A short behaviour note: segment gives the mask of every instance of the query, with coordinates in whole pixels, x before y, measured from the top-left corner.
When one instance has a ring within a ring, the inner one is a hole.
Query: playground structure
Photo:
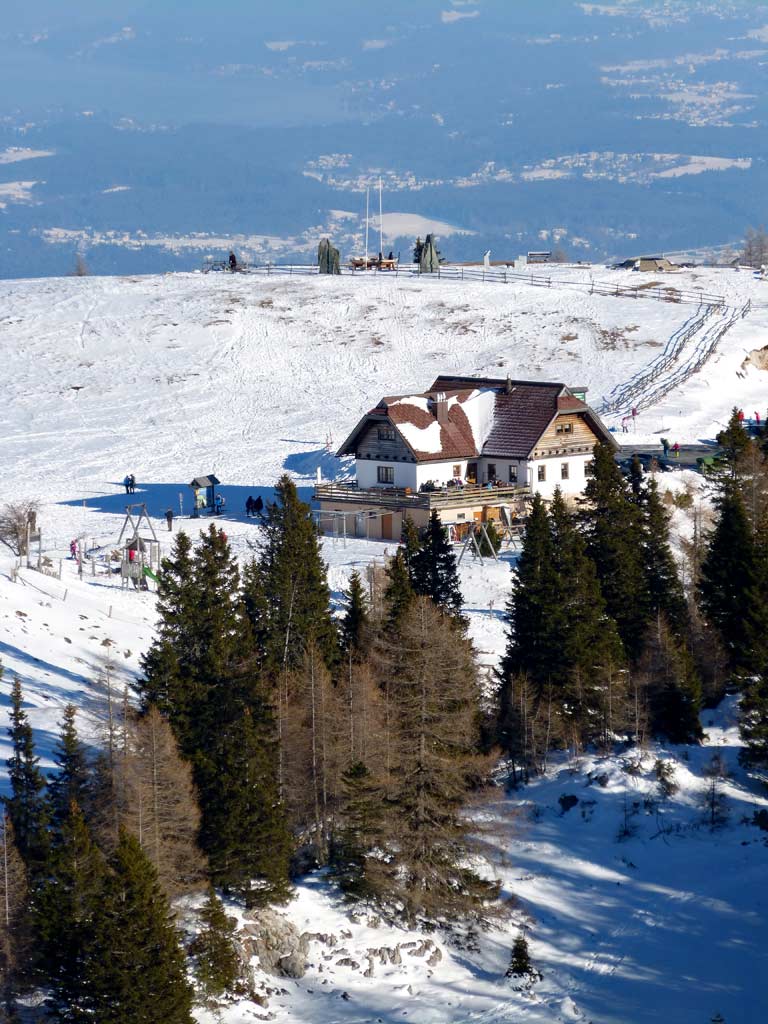
[[[126,587],[132,582],[135,589],[148,589],[147,579],[156,583],[160,560],[160,545],[151,521],[147,513],[146,503],[126,505],[126,516],[118,540],[118,548],[120,552],[120,573],[122,586]],[[143,524],[147,532],[143,537],[141,532]]]

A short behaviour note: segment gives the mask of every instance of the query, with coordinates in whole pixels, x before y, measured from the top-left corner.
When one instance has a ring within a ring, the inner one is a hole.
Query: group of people
[[[246,515],[248,517],[252,517],[260,515],[264,507],[263,499],[259,496],[255,499],[251,496],[249,496],[245,503]]]
[[[136,480],[135,475],[131,473],[131,474],[125,476],[123,483],[125,487],[125,494],[131,494],[135,493],[136,484]]]

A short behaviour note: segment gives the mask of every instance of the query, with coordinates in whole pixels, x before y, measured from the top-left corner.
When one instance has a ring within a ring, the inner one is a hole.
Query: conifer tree
[[[49,779],[47,790],[51,823],[56,830],[68,816],[73,801],[83,808],[88,802],[88,792],[90,784],[90,772],[84,748],[78,737],[75,721],[76,717],[76,708],[70,704],[65,707],[59,740],[54,751],[54,761],[58,767],[58,773]]]
[[[387,617],[390,624],[396,624],[409,608],[415,596],[410,580],[408,569],[403,550],[399,548],[387,565],[385,570],[388,582],[384,592],[384,600],[387,610]]]
[[[755,547],[741,493],[734,482],[726,482],[715,499],[717,521],[708,541],[707,551],[702,565],[699,592],[704,612],[709,621],[718,629],[732,670],[737,672],[749,670],[754,662],[751,641],[746,624],[754,610],[750,608],[751,597],[756,593],[757,571]]]
[[[66,1024],[79,1024],[91,1014],[95,992],[91,974],[99,963],[113,959],[114,949],[99,944],[96,921],[103,908],[107,870],[103,857],[92,841],[80,808],[73,802],[68,816],[63,822],[51,855],[48,874],[41,881],[31,898],[38,967],[43,985],[50,990],[49,1002],[56,1019]]]
[[[190,764],[181,758],[171,727],[155,707],[151,705],[146,714],[129,722],[127,749],[118,769],[121,775],[120,790],[126,795],[119,810],[119,821],[136,836],[157,874],[162,889],[170,898],[200,887],[206,867],[197,842],[201,818]]]
[[[645,626],[649,616],[649,599],[642,559],[642,527],[640,510],[632,498],[627,484],[614,458],[613,450],[608,444],[596,444],[590,474],[584,491],[585,502],[581,517],[587,542],[587,552],[594,562],[609,615],[616,623],[620,637],[631,658],[639,653]]]
[[[367,602],[361,578],[357,571],[353,571],[350,576],[348,589],[345,594],[346,605],[340,628],[341,647],[346,656],[353,658],[359,656],[363,649],[369,630],[369,614]]]
[[[263,520],[265,538],[257,562],[265,603],[264,639],[267,660],[272,670],[299,665],[309,636],[313,638],[328,665],[334,664],[338,655],[337,633],[330,613],[330,593],[327,581],[327,568],[322,558],[318,529],[312,519],[310,507],[299,499],[297,489],[291,478],[284,474],[275,487],[276,502],[268,504]]]
[[[412,519],[406,515],[403,519],[402,528],[401,545],[409,575],[409,579],[413,582],[414,560],[422,548],[422,544],[419,532]]]
[[[241,961],[235,944],[236,920],[226,914],[223,904],[211,886],[200,914],[201,928],[191,947],[191,951],[195,957],[195,976],[206,998],[214,1001],[227,993],[235,993],[241,973]]]
[[[664,614],[672,630],[680,637],[687,632],[688,616],[686,601],[669,538],[669,516],[660,498],[656,481],[651,478],[641,495],[642,527],[642,552],[649,603],[648,607],[651,615]]]
[[[538,683],[543,683],[551,676],[553,656],[556,652],[550,641],[550,623],[559,603],[558,583],[553,566],[552,540],[548,514],[542,497],[536,492],[527,521],[522,550],[513,573],[513,588],[507,607],[507,618],[509,625],[508,643],[501,667],[502,678],[509,681],[515,674],[526,673]],[[502,690],[502,718],[504,714],[505,694]]]
[[[530,958],[528,943],[524,935],[520,934],[515,939],[513,944],[510,962],[505,975],[507,978],[516,977],[529,977],[535,974]]]
[[[385,853],[369,860],[366,873],[369,882],[385,904],[400,907],[404,916],[412,921],[451,917],[481,920],[498,893],[498,885],[480,879],[466,864],[469,845],[469,826],[460,815],[471,781],[483,770],[477,754],[479,687],[471,646],[453,618],[424,597],[418,597],[404,615],[392,643],[380,646],[378,667],[382,689],[388,689],[391,708],[393,753],[387,785],[386,817],[382,825],[386,841]]]
[[[690,655],[681,641],[676,638],[663,616],[659,614],[656,621],[648,629],[643,651],[636,670],[646,688],[650,720],[649,724],[652,734],[662,736],[672,743],[697,743],[702,736],[699,714],[701,703],[701,686]]]
[[[4,810],[0,822],[0,998],[8,1019],[13,1021],[15,1014],[15,994],[17,973],[26,963],[29,950],[29,939],[27,913],[27,877],[24,865],[15,843],[12,822]]]
[[[16,844],[28,871],[32,875],[41,870],[48,854],[48,817],[45,796],[45,780],[39,768],[39,759],[35,754],[32,730],[26,713],[23,708],[23,697],[20,680],[16,677],[12,685],[11,698],[11,724],[8,731],[12,746],[12,755],[6,762],[8,768],[11,796],[4,799],[14,830]]]
[[[500,536],[493,520],[489,519],[485,524],[485,532],[481,534],[478,541],[481,557],[494,557],[500,550],[502,541],[502,537]]]
[[[428,526],[420,549],[411,558],[411,581],[415,593],[429,597],[437,606],[454,615],[460,615],[462,600],[456,558],[445,528],[440,520],[437,510],[433,509],[431,513]]]
[[[383,786],[363,762],[358,761],[351,764],[342,775],[342,793],[339,813],[340,827],[334,839],[331,860],[332,873],[343,891],[351,900],[363,900],[373,896],[374,888],[368,876],[368,867],[373,849],[383,842],[382,823]]]
[[[286,822],[285,810],[279,796],[277,774],[277,754],[272,715],[268,704],[254,692],[238,707],[234,705],[221,720],[210,741],[206,765],[199,773],[199,783],[204,810],[200,836],[201,846],[209,860],[211,879],[215,884],[242,897],[249,906],[285,901],[290,895],[289,866],[292,845]]]
[[[159,885],[155,871],[134,836],[123,830],[110,866],[111,870],[104,888],[104,895],[94,922],[92,953],[84,966],[84,988],[87,993],[86,1006],[91,1018],[102,1024],[125,1024],[128,1020],[147,1024],[192,1024],[192,992],[186,977],[185,960],[178,934],[173,924],[168,902]],[[97,950],[110,951],[108,956],[95,956]]]
[[[722,454],[725,460],[727,475],[734,479],[738,474],[738,467],[740,459],[747,451],[752,444],[751,440],[740,419],[738,409],[734,406],[727,427],[716,435],[716,439],[722,450]]]

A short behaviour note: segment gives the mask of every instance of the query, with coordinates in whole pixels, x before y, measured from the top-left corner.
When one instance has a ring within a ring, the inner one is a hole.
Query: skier
[[[228,259],[230,271],[233,273],[237,271],[237,259],[235,253],[232,251],[230,251]]]
[[[165,513],[165,516],[169,532],[172,532],[172,527],[174,514],[172,508],[168,508]]]
[[[123,483],[125,487],[125,493],[128,494],[130,493],[130,475],[126,475],[124,479]]]

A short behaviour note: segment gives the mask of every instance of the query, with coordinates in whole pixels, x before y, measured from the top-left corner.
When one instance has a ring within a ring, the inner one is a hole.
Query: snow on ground
[[[153,633],[154,595],[121,588],[114,575],[78,576],[66,548],[74,536],[96,551],[116,547],[127,499],[120,481],[130,471],[137,475],[136,501],[146,503],[165,551],[170,540],[162,518],[167,507],[185,511],[175,524],[195,537],[203,521],[190,521],[190,479],[215,471],[228,502],[223,524],[238,555],[246,557],[259,528],[243,516],[246,496],[269,495],[279,473],[290,471],[308,500],[317,467],[327,480],[348,471],[328,452],[383,395],[423,391],[441,371],[554,380],[589,386],[593,404],[649,362],[692,312],[689,305],[590,294],[585,290],[377,277],[332,279],[173,275],[149,277],[0,282],[0,464],[3,468],[1,501],[38,497],[45,552],[62,580],[24,569],[12,582],[12,559],[0,552],[0,658],[6,669],[0,699],[0,763],[6,756],[9,679],[19,674],[44,767],[48,765],[64,703],[77,703],[83,735],[95,743],[104,724],[107,672],[116,693],[133,678]],[[631,1024],[660,1019],[705,1022],[719,1010],[729,1024],[767,1019],[768,1009],[758,985],[766,943],[762,882],[766,854],[761,832],[742,823],[762,801],[739,770],[732,705],[713,716],[709,743],[722,750],[732,770],[730,824],[711,834],[701,823],[702,763],[711,749],[653,752],[637,776],[626,775],[617,756],[554,764],[547,777],[508,797],[498,790],[482,813],[495,825],[486,845],[489,862],[521,904],[506,929],[480,936],[479,952],[452,950],[442,935],[431,936],[444,955],[433,968],[404,951],[401,964],[376,965],[373,979],[312,946],[313,968],[303,981],[281,983],[286,992],[270,1007],[284,1024],[415,1020],[420,1022],[585,1021]],[[663,285],[718,292],[734,307],[752,299],[753,311],[727,335],[714,359],[660,408],[641,415],[637,437],[658,441],[657,426],[673,441],[712,437],[734,405],[765,410],[763,371],[741,369],[746,353],[766,344],[766,284],[743,272],[696,271],[659,277]],[[464,560],[461,578],[472,638],[487,671],[495,664],[504,645],[503,609],[509,591],[511,552],[497,562]],[[303,931],[351,931],[349,958],[362,964],[366,949],[416,939],[397,930],[350,923],[321,878],[304,882],[286,913]],[[335,599],[354,569],[388,556],[391,542],[324,540]],[[527,915],[533,957],[545,978],[530,994],[516,993],[501,979],[517,926]],[[676,759],[681,790],[661,816],[674,830],[658,836],[658,819],[644,807],[656,754]],[[546,268],[555,282],[610,281],[635,286],[653,277],[598,269]],[[618,844],[625,794],[642,805],[632,819],[638,834]],[[702,482],[693,473],[661,474],[661,486],[676,493]],[[240,1024],[265,1011],[240,1005],[224,1014],[227,1024]],[[690,533],[690,515],[674,509],[675,531]],[[581,803],[563,815],[557,799],[567,792]]]

